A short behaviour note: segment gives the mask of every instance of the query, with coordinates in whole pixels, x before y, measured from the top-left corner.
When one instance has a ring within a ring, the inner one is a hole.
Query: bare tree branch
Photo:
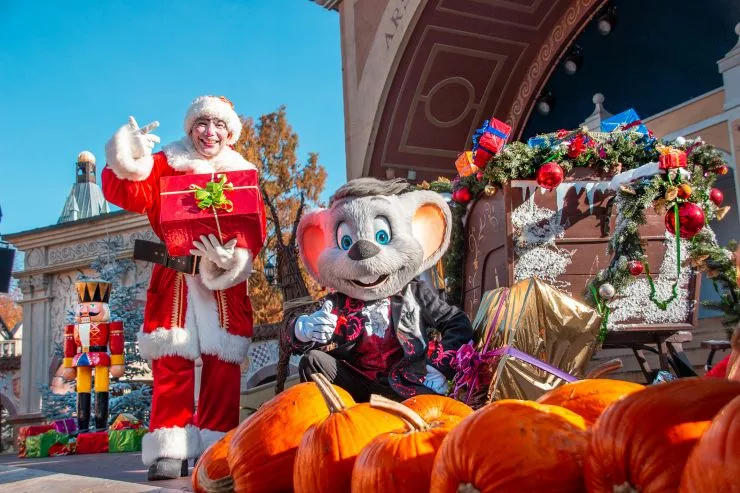
[[[290,246],[294,246],[296,243],[296,238],[298,226],[300,220],[302,216],[303,211],[305,204],[305,196],[302,192],[300,195],[301,199],[300,204],[297,211],[290,238],[288,244]]]
[[[267,204],[271,212],[273,219],[274,227],[277,240],[282,247],[283,244],[280,223],[277,211],[275,206],[269,195],[267,193],[264,187],[261,187],[264,200]]]

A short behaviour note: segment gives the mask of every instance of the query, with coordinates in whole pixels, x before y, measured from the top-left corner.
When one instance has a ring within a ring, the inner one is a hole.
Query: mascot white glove
[[[446,395],[449,389],[448,379],[438,370],[430,365],[426,365],[427,373],[423,383],[425,387],[426,387],[440,395]]]
[[[329,342],[336,328],[338,317],[331,313],[333,308],[333,303],[327,299],[320,310],[310,315],[303,315],[298,318],[295,323],[295,336],[302,342],[315,342],[323,344]]]
[[[229,270],[234,266],[235,258],[235,247],[237,242],[236,238],[231,240],[223,245],[219,241],[214,234],[209,234],[208,237],[201,235],[201,241],[193,241],[194,250],[190,250],[191,255],[199,255],[205,257],[221,269],[225,270]]]

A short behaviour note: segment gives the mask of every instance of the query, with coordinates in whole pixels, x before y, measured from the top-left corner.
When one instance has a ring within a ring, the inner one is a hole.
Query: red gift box
[[[478,141],[478,145],[474,157],[474,164],[479,167],[484,167],[495,153],[496,154],[506,143],[511,131],[511,126],[492,117]]]
[[[76,450],[78,454],[108,453],[108,432],[92,432],[90,433],[80,433],[77,437]]]
[[[260,251],[266,238],[266,219],[256,169],[218,173],[161,177],[160,187],[161,203],[160,222],[168,253],[173,256],[183,256],[190,255],[194,239],[200,241],[200,236],[214,234],[223,244],[236,237],[238,247],[249,248],[255,257]],[[223,201],[220,205],[208,192],[221,190]],[[196,192],[202,194],[200,199],[196,199]]]
[[[39,435],[55,429],[54,424],[48,424],[46,425],[24,426],[19,428],[18,432],[17,441],[16,443],[19,457],[26,457],[26,439],[29,437]]]
[[[659,157],[659,169],[668,169],[685,168],[687,165],[687,156],[685,152],[677,149],[663,149]]]

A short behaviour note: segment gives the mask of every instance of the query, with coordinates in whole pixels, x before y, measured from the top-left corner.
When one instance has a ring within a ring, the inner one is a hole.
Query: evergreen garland
[[[584,128],[570,132],[564,131],[538,136],[527,144],[520,142],[509,142],[493,156],[484,168],[465,176],[458,176],[452,181],[443,178],[431,183],[424,182],[418,187],[447,193],[467,188],[474,199],[482,194],[494,194],[497,188],[517,179],[532,179],[541,165],[554,160],[567,172],[577,167],[586,167],[608,176],[658,161],[660,144],[686,151],[691,178],[686,181],[692,188],[690,200],[703,208],[706,222],[724,217],[730,207],[717,207],[710,199],[709,194],[718,174],[726,166],[720,154],[714,147],[701,142],[682,139],[663,144],[652,137],[635,131],[619,131],[610,133],[590,132]],[[609,242],[609,251],[612,257],[609,267],[598,273],[587,287],[586,299],[601,310],[607,301],[599,298],[598,289],[604,283],[612,284],[618,294],[636,279],[629,272],[629,261],[645,260],[639,228],[646,223],[645,210],[653,206],[660,214],[677,201],[668,190],[680,183],[680,178],[673,183],[664,174],[641,179],[622,188],[615,198],[623,222]],[[725,248],[718,246],[711,231],[705,229],[689,241],[689,257],[680,266],[706,271],[720,297],[719,302],[702,302],[706,307],[723,311],[725,323],[729,325],[740,322],[740,296],[735,265],[734,243]],[[462,302],[465,232],[460,220],[464,215],[468,205],[452,203],[455,222],[451,243],[446,258],[446,276],[450,300],[459,306]],[[606,335],[602,329],[601,340]]]

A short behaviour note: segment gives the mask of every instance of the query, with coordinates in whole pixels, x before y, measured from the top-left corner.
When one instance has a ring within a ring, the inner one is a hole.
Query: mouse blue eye
[[[345,235],[341,237],[340,243],[340,247],[344,250],[349,250],[349,249],[352,245],[352,239],[349,235]]]
[[[375,238],[376,242],[382,245],[387,245],[390,241],[390,237],[389,233],[385,230],[378,230],[375,234]]]

